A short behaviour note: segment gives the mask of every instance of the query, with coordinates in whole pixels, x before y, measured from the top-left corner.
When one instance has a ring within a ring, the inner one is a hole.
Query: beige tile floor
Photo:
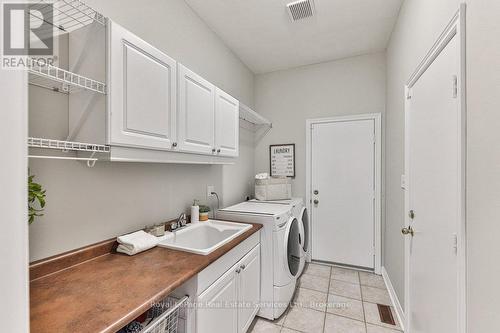
[[[311,263],[306,268],[298,284],[294,299],[290,307],[280,319],[274,321],[270,321],[257,317],[249,329],[250,333],[295,333],[300,332],[309,333],[402,333],[399,324],[395,326],[384,324],[380,320],[376,303],[391,305],[391,301],[382,277],[371,273],[363,272],[342,268]],[[394,316],[397,321],[395,310],[391,307]]]

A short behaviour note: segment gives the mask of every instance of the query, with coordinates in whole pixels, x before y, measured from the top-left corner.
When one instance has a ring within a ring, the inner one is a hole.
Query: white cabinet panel
[[[176,61],[125,29],[113,22],[110,22],[109,79],[110,83],[109,102],[110,117],[109,140],[111,144],[118,145],[159,149],[171,149],[176,136]]]
[[[241,262],[240,268],[241,272],[239,275],[239,296],[238,319],[238,333],[245,333],[251,324],[259,308],[260,296],[260,244],[250,252]]]
[[[179,101],[178,124],[178,139],[180,151],[209,154],[215,153],[214,141],[215,95],[215,86],[179,63]]]
[[[196,312],[196,329],[197,333],[212,333],[216,332],[225,333],[230,333],[237,332],[237,309],[234,305],[237,295],[237,273],[231,268],[228,272],[219,279],[198,297],[198,308]]]
[[[214,332],[223,333],[245,333],[250,326],[259,308],[260,302],[260,274],[261,270],[260,265],[260,245],[257,245],[233,266],[221,277],[209,287],[198,297],[196,315],[196,333],[210,333]]]
[[[238,156],[239,140],[239,101],[223,91],[217,88],[215,98],[215,144],[217,155],[230,156]]]

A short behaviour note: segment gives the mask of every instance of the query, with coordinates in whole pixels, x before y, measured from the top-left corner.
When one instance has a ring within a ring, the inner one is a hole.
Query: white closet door
[[[406,137],[408,144],[407,159],[408,175],[407,208],[414,213],[408,214],[408,222],[414,233],[405,235],[407,250],[406,255],[408,283],[406,287],[409,318],[409,328],[412,333],[425,333],[458,332],[459,273],[460,271],[457,250],[461,244],[458,237],[461,220],[461,185],[463,174],[461,157],[461,112],[458,101],[458,92],[454,95],[454,80],[459,74],[459,50],[458,37],[454,37],[411,89],[411,98],[408,102]]]
[[[176,91],[176,61],[166,55],[146,42],[114,22],[110,22],[110,42],[109,57],[110,89],[109,93],[110,127],[109,140],[112,145],[131,146],[159,149],[170,149],[175,139]]]
[[[223,91],[217,88],[216,90],[215,119],[215,144],[217,155],[228,156],[238,156],[239,146],[239,101]]]
[[[375,137],[375,120],[353,120],[313,124],[312,131],[312,189],[313,193],[312,214],[312,259],[369,268],[374,268],[374,239],[375,217],[374,211]]]
[[[179,72],[179,102],[178,125],[178,141],[180,150],[190,152],[208,154],[212,154],[216,153],[214,139],[215,101],[215,86],[179,63],[178,74]]]

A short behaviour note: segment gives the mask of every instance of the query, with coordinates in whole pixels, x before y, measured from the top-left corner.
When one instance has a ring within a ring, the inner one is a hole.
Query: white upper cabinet
[[[175,146],[176,128],[176,61],[114,22],[110,22],[109,29],[110,52],[109,57],[109,74],[110,88],[109,105],[110,115],[109,142],[113,145],[167,150]]]
[[[232,163],[231,158],[238,156],[239,138],[239,102],[235,99],[164,53],[109,19],[107,27],[107,73],[108,79],[107,110],[106,115],[93,112],[90,116],[86,116],[93,107],[92,101],[83,104],[71,113],[70,122],[74,123],[76,137],[83,140],[105,142],[111,146],[110,161],[125,161],[175,163]]]
[[[217,154],[223,156],[238,156],[239,142],[239,101],[223,91],[217,88],[215,96],[215,146]]]
[[[178,121],[178,132],[177,130],[179,147],[180,151],[207,154],[212,154],[216,153],[214,141],[215,125],[214,127],[215,113],[215,86],[179,63],[178,70],[179,80]]]

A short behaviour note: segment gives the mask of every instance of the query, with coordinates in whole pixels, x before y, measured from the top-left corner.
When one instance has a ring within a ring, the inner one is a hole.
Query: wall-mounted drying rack
[[[255,133],[255,140],[256,142],[263,138],[272,128],[273,125],[271,121],[270,121],[253,110],[251,108],[240,102],[239,114],[239,118],[244,121],[252,125]]]
[[[67,152],[71,151],[76,152],[89,152],[91,153],[90,157],[73,157],[61,156],[39,155],[28,155],[29,158],[47,159],[68,160],[86,161],[88,167],[93,167],[98,159],[95,156],[96,153],[110,153],[110,146],[106,145],[97,144],[66,141],[41,138],[28,137],[28,147],[33,148],[42,148],[59,150],[63,152]]]
[[[45,23],[45,30],[37,29],[37,36],[43,40],[44,35],[51,37],[72,32],[87,26],[104,28],[106,25],[106,18],[101,14],[79,0],[39,0],[28,5],[35,10],[30,10],[30,21],[33,26],[40,26],[42,21]],[[29,80],[29,84],[45,88],[58,92],[67,94],[82,90],[90,91],[102,94],[106,94],[106,84],[75,73],[78,69],[76,65],[68,71],[68,70],[49,65],[38,60],[30,59],[28,64]],[[88,35],[91,35],[94,30],[90,29]],[[79,60],[75,62],[79,65]]]
[[[39,26],[42,20],[48,24],[46,30],[47,37],[71,32],[93,23],[97,23],[103,26],[106,24],[106,18],[101,14],[79,0],[39,0],[28,5],[36,10],[30,11],[30,20],[31,26]],[[46,31],[38,29],[36,35],[43,37]]]
[[[29,83],[33,85],[49,89],[63,93],[72,93],[82,89],[102,94],[106,94],[106,84],[68,71],[51,65],[38,66],[36,60],[30,59],[28,71],[29,73]]]

